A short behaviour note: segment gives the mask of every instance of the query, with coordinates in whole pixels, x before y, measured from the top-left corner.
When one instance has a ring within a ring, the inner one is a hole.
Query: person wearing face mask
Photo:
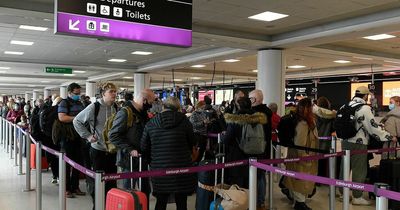
[[[130,172],[130,156],[137,157],[140,149],[140,141],[145,126],[149,119],[147,113],[150,109],[156,97],[153,91],[149,89],[145,89],[140,93],[139,97],[125,104],[126,108],[122,108],[116,115],[112,127],[109,132],[109,139],[117,148],[117,161],[116,159],[117,166],[121,167],[123,172]],[[148,184],[148,179],[143,179],[142,185],[142,189],[147,195],[150,192]],[[123,182],[123,186],[126,190],[131,188],[130,179],[125,179]],[[134,170],[138,170],[138,163],[134,163]],[[144,162],[142,166],[147,166]]]
[[[61,149],[65,151],[67,156],[77,163],[82,164],[82,152],[83,141],[79,135],[74,128],[72,123],[76,115],[78,115],[84,108],[83,104],[80,101],[81,87],[78,83],[72,83],[67,87],[68,95],[67,99],[63,99],[58,106],[58,117],[59,121],[63,124],[62,129],[68,134],[61,136],[60,143]],[[86,194],[79,189],[79,171],[67,165],[66,170],[66,195],[68,198],[72,198],[76,195],[84,195]]]
[[[400,97],[398,96],[394,96],[390,98],[390,102],[389,106],[390,112],[382,119],[381,123],[383,123],[386,131],[387,131],[393,136],[400,137]]]
[[[21,112],[19,104],[13,104],[13,106],[11,110],[7,113],[7,120],[13,123],[18,123],[20,121],[20,117],[22,114],[22,112]]]

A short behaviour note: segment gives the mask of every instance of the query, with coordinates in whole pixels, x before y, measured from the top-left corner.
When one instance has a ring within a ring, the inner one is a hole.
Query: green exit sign
[[[53,73],[68,74],[72,74],[72,68],[56,67],[46,67],[45,70],[46,73]]]

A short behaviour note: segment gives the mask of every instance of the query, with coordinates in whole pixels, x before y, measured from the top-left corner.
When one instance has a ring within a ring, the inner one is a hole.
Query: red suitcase
[[[140,191],[135,190],[127,190],[114,188],[109,191],[108,192],[106,198],[106,210],[148,210],[147,205],[147,198],[146,194]],[[140,161],[139,170],[140,172],[141,170],[141,165],[142,161],[140,157],[139,163]],[[131,160],[131,169],[132,167],[132,158]],[[139,190],[140,190],[141,184],[139,184]],[[132,184],[132,189],[133,189],[133,185]],[[139,183],[141,182],[140,180]]]
[[[31,156],[30,163],[31,169],[36,169],[36,149],[35,144],[31,144],[30,149]],[[42,169],[47,169],[47,170],[49,169],[49,165],[47,161],[47,158],[43,156],[42,157]]]

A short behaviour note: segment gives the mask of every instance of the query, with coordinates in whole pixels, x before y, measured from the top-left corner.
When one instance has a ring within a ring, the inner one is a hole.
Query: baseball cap
[[[370,94],[370,92],[368,88],[364,86],[361,86],[356,89],[356,94],[362,94],[367,95],[365,94]]]

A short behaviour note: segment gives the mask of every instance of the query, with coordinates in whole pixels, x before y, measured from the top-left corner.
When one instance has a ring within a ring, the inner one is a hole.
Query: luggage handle
[[[222,153],[221,148],[222,141],[221,140],[221,133],[218,133],[218,147],[219,152],[215,157],[215,164],[218,164],[219,160],[218,162],[219,158],[223,159],[220,161],[223,163],[225,163],[225,155],[226,154]],[[214,200],[216,200],[217,190],[216,188],[218,184],[218,169],[215,170],[214,183]],[[222,168],[221,171],[221,189],[223,188],[224,184],[224,168]]]
[[[400,158],[399,151],[395,150],[396,151],[382,152],[381,157],[383,159],[398,159]],[[386,143],[385,141],[383,148],[395,148],[399,146],[400,144],[399,142],[394,143],[391,141],[387,141]]]
[[[135,157],[131,156],[130,157],[130,170],[132,173],[134,168],[133,163],[133,158]],[[142,172],[142,157],[143,156],[139,155],[139,172]],[[138,180],[138,185],[139,191],[141,191],[142,185],[142,179],[140,176]],[[134,189],[134,179],[131,179],[131,189]]]

